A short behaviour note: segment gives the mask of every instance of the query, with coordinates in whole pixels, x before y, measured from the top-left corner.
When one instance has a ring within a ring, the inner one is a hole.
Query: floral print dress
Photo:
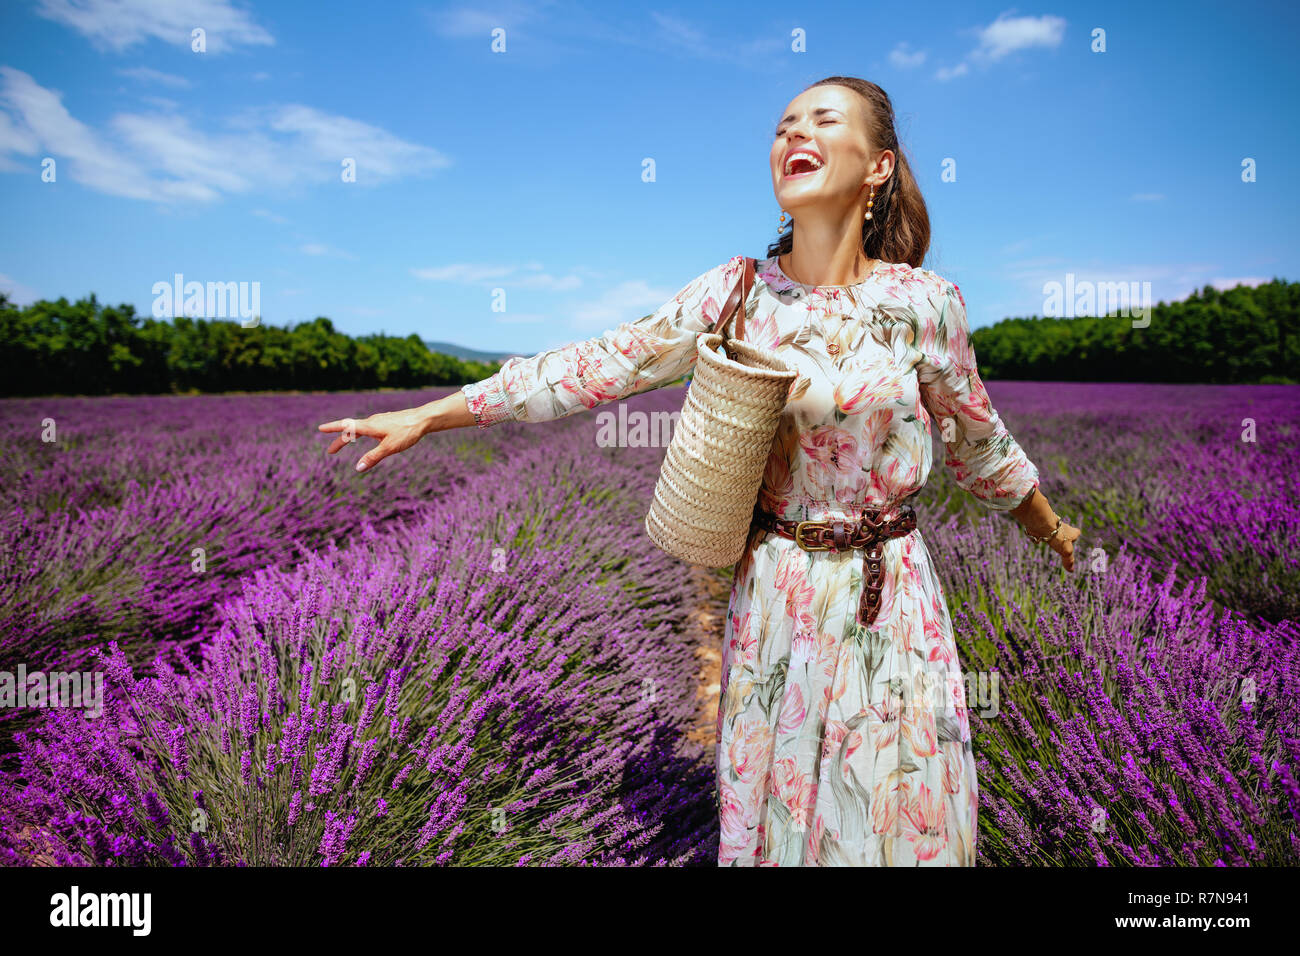
[[[736,567],[726,623],[716,741],[717,801],[721,834],[718,864],[738,866],[974,866],[976,861],[977,781],[962,675],[943,591],[919,528],[883,544],[884,579],[878,616],[869,628],[856,623],[862,583],[862,552],[806,552],[786,538],[755,529]],[[994,512],[1012,511],[1038,487],[1038,473],[993,408],[976,368],[962,296],[956,285],[927,270],[882,262],[857,285],[817,287],[794,283],[773,257],[757,261],[756,281],[746,304],[745,340],[773,351],[798,370],[766,467],[758,504],[784,518],[855,520],[864,508],[883,509],[888,517],[923,486],[932,466],[932,419],[946,450],[945,462],[960,487]],[[549,421],[675,381],[693,368],[699,333],[711,330],[744,265],[736,257],[693,279],[658,311],[589,340],[508,361],[491,377],[462,389],[480,428],[506,421]]]

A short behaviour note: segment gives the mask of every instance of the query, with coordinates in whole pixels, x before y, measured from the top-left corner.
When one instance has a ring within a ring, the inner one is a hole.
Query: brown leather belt
[[[857,613],[858,623],[868,626],[873,623],[880,608],[884,574],[883,559],[883,541],[909,533],[917,527],[915,511],[911,505],[905,504],[898,507],[896,517],[882,522],[880,510],[865,510],[860,521],[829,519],[817,521],[799,521],[782,518],[756,507],[754,523],[762,529],[793,540],[805,552],[863,549],[863,587]]]

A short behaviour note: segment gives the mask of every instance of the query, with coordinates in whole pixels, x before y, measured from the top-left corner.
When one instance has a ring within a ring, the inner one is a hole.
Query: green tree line
[[[1107,381],[1228,384],[1232,383],[1300,383],[1300,284],[1277,279],[1253,288],[1241,285],[1223,292],[1209,286],[1183,300],[1153,305],[1147,326],[1144,316],[1010,318],[972,332],[971,339],[983,378],[1058,381]]]
[[[328,390],[457,386],[490,376],[498,366],[431,352],[416,334],[400,337],[377,334],[353,337],[337,331],[326,316],[287,327],[260,324],[250,329],[233,320],[137,317],[133,305],[104,306],[93,295],[70,304],[66,298],[18,307],[0,292],[0,359],[6,374],[2,392],[9,395],[143,393],[244,390]],[[989,379],[1217,383],[1299,382],[1300,378],[1300,283],[1277,280],[1251,288],[1242,285],[1224,292],[1209,286],[1181,301],[1153,305],[1149,323],[1128,316],[1006,319],[971,333],[982,377]]]
[[[430,351],[415,333],[404,337],[376,334],[352,337],[337,331],[328,317],[285,327],[262,324],[246,329],[237,321],[182,317],[163,320],[137,316],[133,305],[103,306],[93,294],[76,302],[43,300],[19,309],[0,292],[0,360],[6,373],[0,391],[9,395],[147,393],[199,391],[324,390],[457,386],[490,376],[499,367]]]

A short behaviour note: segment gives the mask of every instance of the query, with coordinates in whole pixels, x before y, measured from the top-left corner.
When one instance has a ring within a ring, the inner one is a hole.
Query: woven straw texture
[[[702,333],[698,339],[698,358],[686,400],[668,448],[644,526],[655,545],[687,563],[716,568],[732,565],[740,558],[747,540],[757,495],[779,420],[797,373],[772,352],[717,333]],[[714,350],[724,347],[726,358]]]

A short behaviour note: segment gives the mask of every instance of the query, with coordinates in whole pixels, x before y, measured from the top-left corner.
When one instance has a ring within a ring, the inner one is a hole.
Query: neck
[[[793,226],[792,251],[785,256],[784,267],[787,262],[794,272],[790,277],[801,283],[815,285],[850,285],[860,281],[871,271],[873,261],[864,254],[861,247],[861,214],[849,209],[845,218],[832,220],[818,219],[809,220],[808,213],[796,218]]]

